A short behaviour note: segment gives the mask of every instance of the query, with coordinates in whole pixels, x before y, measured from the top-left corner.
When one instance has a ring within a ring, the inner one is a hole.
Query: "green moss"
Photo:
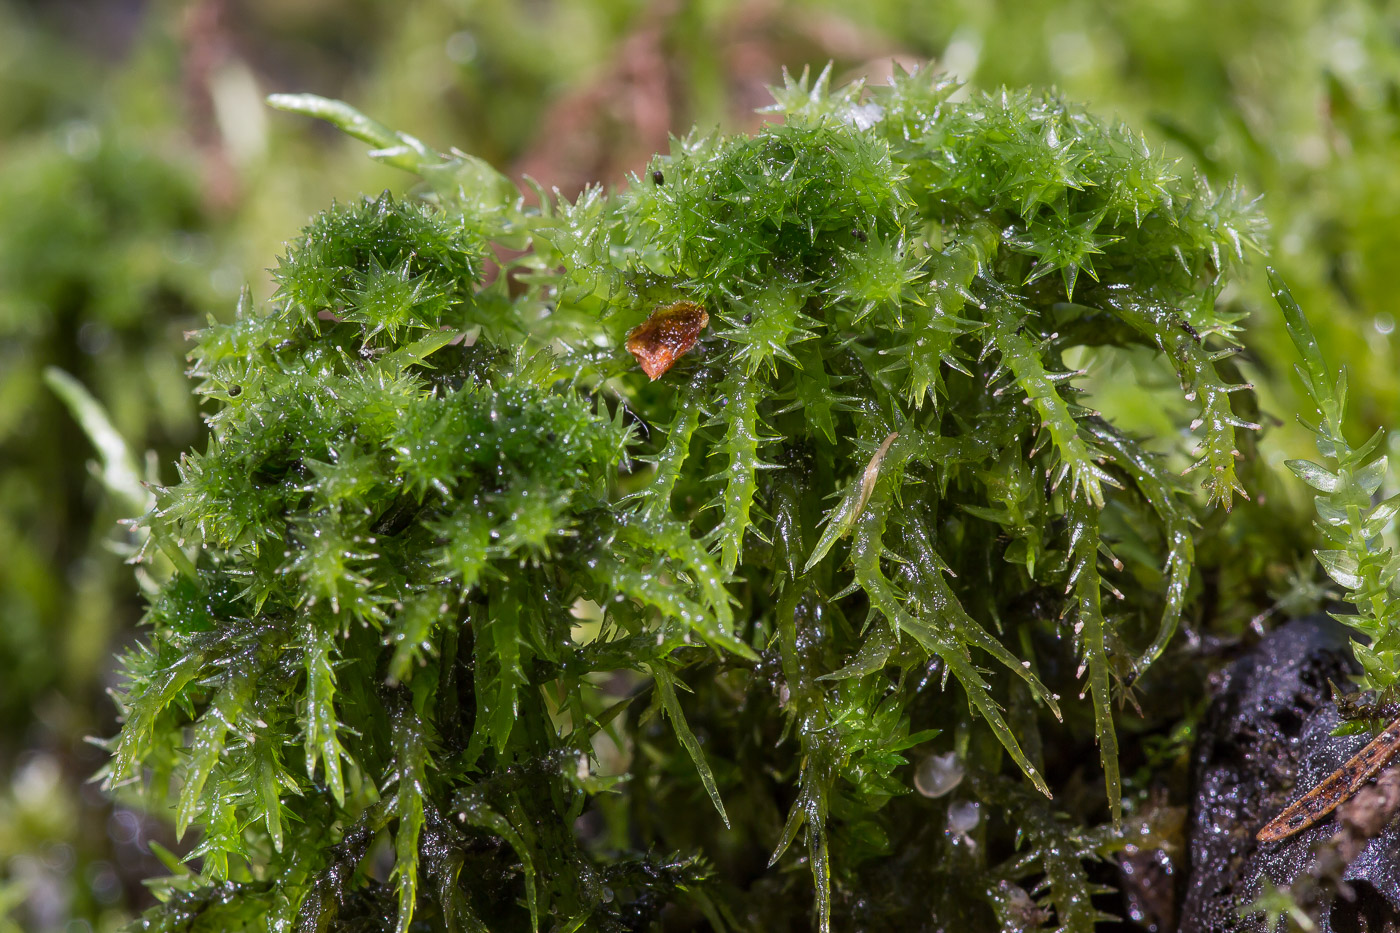
[[[775,94],[785,119],[750,136],[686,137],[623,191],[530,208],[480,161],[435,152],[332,101],[279,97],[278,105],[330,118],[427,182],[422,203],[381,198],[323,213],[288,251],[272,305],[202,331],[193,358],[213,437],[144,519],[149,552],[184,553],[190,565],[152,602],[150,642],[129,656],[111,782],[174,772],[179,826],[202,828],[192,872],[169,882],[150,929],[643,929],[669,909],[723,927],[778,929],[810,909],[820,928],[897,927],[920,910],[967,929],[992,929],[1037,896],[1044,922],[1086,933],[1098,917],[1084,863],[1123,842],[1114,687],[1129,688],[1164,651],[1192,593],[1193,522],[1237,495],[1236,431],[1251,426],[1227,360],[1239,319],[1214,301],[1259,234],[1259,220],[1236,190],[1183,182],[1137,137],[1052,96],[1007,92],[954,99],[955,85],[920,72],[868,91],[793,80]],[[1180,397],[1199,412],[1203,496],[1088,406],[1063,358],[1071,351],[1097,359],[1156,352],[1181,375]],[[682,298],[703,303],[713,324],[662,379],[647,381],[623,348],[627,333],[660,305]],[[950,747],[973,779],[949,802],[909,794],[911,757]],[[1098,750],[1104,790],[1062,822],[1050,815],[1071,777],[1050,746]],[[481,283],[492,244],[530,248]],[[931,878],[954,879],[935,900],[918,899]],[[1030,849],[1002,861],[1023,829]]]
[[[1270,269],[1270,282],[1285,319],[1286,327],[1303,362],[1296,368],[1308,398],[1316,405],[1317,424],[1303,423],[1313,432],[1319,452],[1329,465],[1295,459],[1286,463],[1296,476],[1318,493],[1314,500],[1324,548],[1314,552],[1329,577],[1343,589],[1353,612],[1333,615],[1363,637],[1351,644],[1363,672],[1362,689],[1381,691],[1382,698],[1395,695],[1400,676],[1400,559],[1384,538],[1400,509],[1400,496],[1378,497],[1387,469],[1387,457],[1376,452],[1387,432],[1382,427],[1359,446],[1349,443],[1342,429],[1348,392],[1346,369],[1329,372],[1307,319],[1282,280]]]

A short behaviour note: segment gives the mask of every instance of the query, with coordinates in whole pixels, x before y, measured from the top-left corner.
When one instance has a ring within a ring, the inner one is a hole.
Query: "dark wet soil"
[[[1283,626],[1231,665],[1202,725],[1193,760],[1194,801],[1188,826],[1189,864],[1183,882],[1180,933],[1262,933],[1294,928],[1269,923],[1263,911],[1247,911],[1273,888],[1285,889],[1322,933],[1400,933],[1400,772],[1385,772],[1347,805],[1309,829],[1270,845],[1256,843],[1255,833],[1289,803],[1334,771],[1369,741],[1370,734],[1335,737],[1330,734],[1341,721],[1328,680],[1346,686],[1354,669],[1344,630],[1326,617],[1309,617]]]

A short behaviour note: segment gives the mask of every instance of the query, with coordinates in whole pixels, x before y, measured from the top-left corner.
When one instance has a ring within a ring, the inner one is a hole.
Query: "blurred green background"
[[[198,409],[183,380],[184,332],[231,310],[245,283],[260,300],[272,291],[266,268],[308,215],[333,200],[407,186],[409,180],[364,158],[363,147],[321,126],[265,109],[264,93],[303,90],[340,98],[439,147],[456,146],[571,195],[592,179],[617,184],[690,125],[750,128],[782,70],[834,63],[838,82],[930,59],[975,86],[1046,84],[1130,124],[1217,184],[1237,176],[1261,201],[1272,227],[1274,258],[1317,327],[1327,355],[1350,365],[1358,423],[1399,427],[1395,331],[1400,293],[1400,3],[1351,0],[1014,0],[867,0],[863,3],[780,0],[446,0],[392,3],[369,0],[37,0],[0,2],[0,931],[114,931],[150,901],[140,879],[161,870],[150,841],[181,851],[161,815],[144,815],[108,799],[88,781],[105,757],[86,737],[113,733],[112,653],[136,637],[142,602],[123,553],[122,515],[87,468],[93,450],[41,378],[45,366],[61,366],[91,388],[136,451],[151,451],[161,479],[172,481],[175,453],[202,440]],[[1255,311],[1246,364],[1275,423],[1261,441],[1266,463],[1303,452],[1289,372],[1293,357],[1257,274],[1223,299]],[[1148,431],[1157,412],[1126,380],[1099,373],[1099,401]],[[1236,510],[1244,528],[1262,507],[1300,531],[1308,526],[1295,497]],[[1263,578],[1283,581],[1289,568],[1259,566]]]

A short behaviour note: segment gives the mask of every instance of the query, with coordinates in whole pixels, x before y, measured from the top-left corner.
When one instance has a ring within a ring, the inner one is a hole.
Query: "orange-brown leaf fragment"
[[[700,334],[708,324],[708,314],[700,304],[689,301],[680,301],[656,309],[648,319],[629,333],[625,345],[651,380],[656,380],[670,369],[678,358],[694,346]]]
[[[1262,843],[1276,842],[1312,826],[1356,794],[1366,782],[1400,752],[1400,718],[1398,718],[1365,747],[1319,784],[1284,810],[1256,834],[1256,839]]]

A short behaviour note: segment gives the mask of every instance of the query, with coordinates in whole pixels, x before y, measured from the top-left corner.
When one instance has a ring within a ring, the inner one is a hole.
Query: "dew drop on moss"
[[[919,793],[929,798],[939,798],[949,793],[959,785],[964,776],[964,770],[955,753],[950,752],[944,755],[929,755],[921,761],[915,771],[914,784]]]
[[[974,830],[980,822],[980,811],[979,804],[975,801],[960,801],[949,805],[947,821],[947,831],[951,834],[958,836],[966,835]]]

